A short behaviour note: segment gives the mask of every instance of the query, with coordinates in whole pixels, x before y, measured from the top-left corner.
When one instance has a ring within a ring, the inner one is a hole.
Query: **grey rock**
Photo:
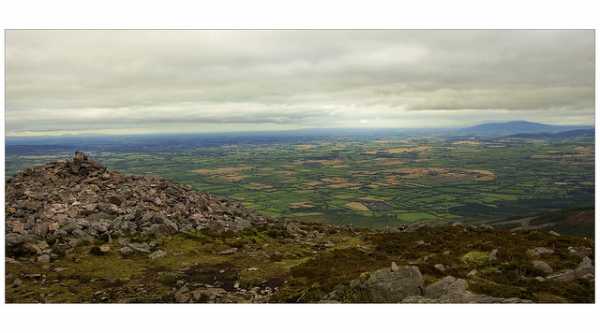
[[[119,253],[124,256],[128,256],[133,254],[134,252],[134,250],[129,247],[123,247],[119,249]]]
[[[541,260],[533,260],[532,262],[533,268],[539,272],[546,274],[549,274],[553,272],[553,270],[551,266],[545,262]]]
[[[493,249],[489,254],[489,260],[492,261],[496,261],[497,259],[497,257],[498,249]]]
[[[590,248],[586,247],[568,247],[568,250],[570,254],[583,258],[583,257],[590,256],[593,252],[594,251]]]
[[[5,240],[7,247],[14,247],[21,244],[25,241],[25,237],[23,235],[14,233],[9,233],[5,235]]]
[[[389,269],[384,269],[376,271],[370,274],[363,286],[367,294],[370,301],[379,303],[398,302],[409,296],[417,295],[421,295],[423,286],[423,278],[417,266],[400,266],[396,272]]]
[[[149,253],[151,252],[150,245],[146,243],[129,243],[128,246],[129,247],[133,250],[139,252],[145,253]]]
[[[184,286],[178,290],[174,295],[175,301],[178,303],[186,303],[190,301],[191,299],[191,294],[186,286]]]
[[[431,284],[426,287],[423,296],[410,296],[402,300],[402,303],[531,303],[530,300],[515,298],[499,298],[486,295],[475,294],[467,290],[468,286],[468,282],[462,279],[457,279],[451,276],[447,276]]]
[[[478,273],[479,272],[475,269],[471,270],[467,275],[467,277],[472,277],[477,275]]]
[[[575,270],[577,277],[581,278],[585,277],[587,278],[591,278],[594,276],[595,272],[594,267],[590,258],[586,256],[586,257],[583,258],[581,262]]]
[[[554,280],[562,282],[569,282],[574,280],[577,279],[577,275],[574,269],[568,269],[557,273],[553,274],[546,277],[546,279],[550,280]]]
[[[217,302],[219,298],[227,294],[227,291],[221,288],[200,288],[192,291],[192,297],[194,301],[200,301],[212,303]]]
[[[539,257],[546,254],[553,254],[554,252],[554,250],[544,247],[538,247],[531,249],[527,250],[527,255],[531,257]]]
[[[22,248],[27,252],[34,255],[41,255],[43,251],[43,249],[40,245],[35,243],[28,242],[23,244]]]
[[[462,279],[457,279],[451,276],[448,276],[436,282],[431,284],[425,288],[424,296],[430,298],[439,298],[443,297],[461,298],[465,294],[467,286],[467,282]]]
[[[238,248],[233,247],[219,252],[220,255],[230,255],[235,253],[238,252]]]
[[[158,251],[155,251],[149,255],[149,258],[153,260],[159,258],[164,257],[167,253],[165,251],[161,250],[156,250]]]
[[[577,279],[594,279],[594,273],[595,275],[594,267],[590,258],[588,257],[584,257],[579,265],[574,269],[569,269],[547,276],[547,280],[554,280],[562,282],[568,282],[573,281]]]
[[[38,256],[37,261],[43,263],[49,263],[50,261],[50,256],[48,254],[45,254]]]
[[[98,232],[103,233],[108,231],[110,224],[106,222],[100,221],[96,222],[95,222],[91,224],[92,229]]]

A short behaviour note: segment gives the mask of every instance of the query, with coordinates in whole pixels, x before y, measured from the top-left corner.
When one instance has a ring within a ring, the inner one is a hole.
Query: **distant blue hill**
[[[474,136],[489,137],[508,136],[518,134],[547,133],[555,133],[581,129],[594,129],[590,126],[568,126],[550,125],[525,121],[509,121],[511,122],[495,123],[488,123],[461,129],[456,131],[456,133],[460,133],[461,136]]]
[[[582,138],[594,138],[595,134],[595,129],[591,128],[589,129],[580,129],[551,133],[546,132],[540,133],[521,133],[507,136],[504,138],[511,138],[534,139],[555,139],[559,140],[563,139]]]

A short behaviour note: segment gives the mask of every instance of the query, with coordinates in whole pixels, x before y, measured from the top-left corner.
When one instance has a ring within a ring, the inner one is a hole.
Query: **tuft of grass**
[[[482,266],[486,264],[490,259],[489,255],[487,252],[477,251],[470,251],[462,256],[461,260],[467,264],[469,265],[476,266]]]

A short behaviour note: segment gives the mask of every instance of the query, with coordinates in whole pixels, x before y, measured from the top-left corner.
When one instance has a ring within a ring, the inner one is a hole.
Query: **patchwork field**
[[[306,220],[371,227],[383,227],[422,221],[496,221],[519,216],[531,216],[558,209],[577,207],[594,207],[594,138],[572,138],[560,140],[549,140],[518,138],[483,139],[463,138],[400,138],[391,136],[368,139],[350,137],[309,139],[286,142],[257,138],[249,142],[230,144],[159,145],[141,150],[123,148],[119,146],[89,146],[85,150],[110,168],[133,174],[156,174],[191,186],[196,189],[234,198],[263,213]],[[29,166],[71,156],[72,150],[57,148],[51,151],[37,147],[36,151],[13,153],[8,148],[6,166],[8,175]]]

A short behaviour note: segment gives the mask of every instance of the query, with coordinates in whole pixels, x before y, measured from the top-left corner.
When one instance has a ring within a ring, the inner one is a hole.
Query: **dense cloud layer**
[[[289,129],[316,127],[436,127],[470,125],[478,122],[521,119],[560,124],[592,124],[594,115],[594,31],[405,31],[9,31],[6,35],[6,71],[7,133],[13,135],[44,133],[78,133],[93,132],[116,133]]]

